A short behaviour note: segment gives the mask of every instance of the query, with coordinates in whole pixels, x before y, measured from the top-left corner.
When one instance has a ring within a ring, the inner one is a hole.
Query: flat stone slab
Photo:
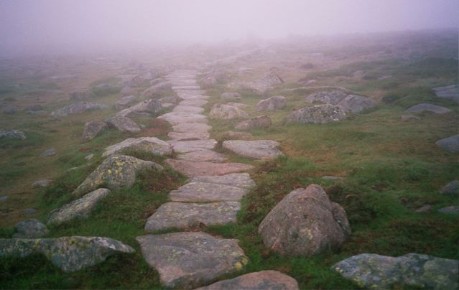
[[[456,135],[445,138],[438,140],[435,144],[441,148],[452,153],[459,152],[459,134],[457,135]]]
[[[169,193],[170,200],[180,202],[202,202],[225,201],[239,201],[244,195],[248,193],[248,190],[243,188],[226,185],[221,184],[217,185],[213,183],[199,182],[190,182]]]
[[[202,162],[183,160],[166,159],[166,163],[170,166],[175,170],[189,177],[203,176],[212,175],[223,175],[231,173],[244,172],[253,169],[253,166],[245,164],[239,163],[218,163],[202,161]]]
[[[185,133],[192,132],[208,132],[211,128],[211,126],[207,124],[203,123],[196,123],[190,122],[192,123],[181,123],[173,126],[173,130],[176,132],[181,132]]]
[[[163,286],[174,288],[189,289],[204,285],[215,280],[220,276],[238,271],[244,267],[248,260],[243,251],[238,245],[238,240],[232,239],[222,239],[216,238],[208,234],[200,232],[182,232],[180,233],[172,233],[160,235],[150,235],[140,236],[136,238],[140,245],[143,256],[149,265],[157,270],[160,276],[160,281]]]
[[[186,153],[194,151],[205,150],[210,150],[214,149],[217,143],[217,141],[213,139],[210,139],[206,140],[201,140],[179,141],[170,141],[168,142],[172,147],[175,152],[180,153]]]
[[[199,85],[176,85],[171,87],[173,88],[171,89],[176,90],[199,90],[201,89]]]
[[[189,97],[203,97],[203,99],[208,99],[209,97],[203,95],[207,92],[204,90],[195,90],[185,89],[181,89],[179,90],[175,90],[175,91],[179,97],[185,99]]]
[[[202,287],[194,290],[230,290],[234,289],[245,290],[294,290],[300,289],[299,288],[297,281],[293,278],[287,275],[277,271],[267,270],[247,274],[231,279],[220,281],[205,287]]]
[[[451,110],[445,107],[431,104],[427,103],[422,103],[415,105],[407,109],[405,112],[410,113],[416,113],[429,112],[437,114],[443,114],[451,112]]]
[[[256,185],[254,181],[253,181],[248,173],[233,173],[225,175],[217,176],[199,176],[191,178],[191,182],[202,182],[227,185],[243,188],[250,189]]]
[[[179,154],[176,158],[182,160],[195,161],[204,161],[219,162],[223,162],[227,160],[227,159],[223,154],[210,150],[201,150],[197,151],[190,152],[183,154]]]
[[[284,154],[277,148],[280,144],[276,141],[268,140],[257,140],[253,141],[237,140],[228,140],[223,142],[223,148],[224,148],[242,156],[257,159],[273,159]]]
[[[207,132],[197,131],[193,132],[191,131],[189,132],[170,132],[168,133],[168,137],[173,140],[179,141],[194,140],[207,140],[210,138],[210,134]]]
[[[459,86],[457,83],[456,85],[452,85],[443,87],[438,87],[433,89],[437,97],[441,98],[445,98],[450,99],[458,103],[459,103]]]
[[[149,217],[145,226],[145,232],[151,232],[173,228],[180,229],[186,229],[198,226],[202,224],[206,226],[217,225],[224,225],[230,223],[235,223],[237,219],[236,217],[237,213],[240,209],[240,202],[227,201],[225,202],[199,203],[192,203],[170,202],[164,204],[159,207],[153,215]]]
[[[165,120],[168,122],[172,125],[177,125],[181,123],[207,123],[207,118],[205,115],[193,113],[175,112],[171,112],[162,115],[157,118]]]
[[[196,106],[200,107],[205,105],[209,102],[205,99],[195,98],[187,98],[189,99],[185,99],[179,103],[179,105],[190,106]]]
[[[173,110],[173,112],[178,112],[195,113],[199,114],[205,111],[204,110],[202,107],[197,106],[181,105],[177,105]]]
[[[118,153],[123,150],[128,149],[132,150],[137,151],[147,152],[162,156],[165,155],[172,155],[172,149],[171,145],[166,142],[155,137],[141,137],[139,138],[129,138],[121,142],[107,147],[102,155],[104,157],[114,154]]]

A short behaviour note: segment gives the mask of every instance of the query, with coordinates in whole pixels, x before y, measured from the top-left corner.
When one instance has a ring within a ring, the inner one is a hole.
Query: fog
[[[0,56],[27,54],[61,53],[96,50],[121,49],[177,44],[209,43],[234,40],[282,38],[291,35],[310,35],[377,32],[448,28],[457,28],[459,24],[459,0],[387,0],[381,1],[355,0],[206,0],[0,0]]]

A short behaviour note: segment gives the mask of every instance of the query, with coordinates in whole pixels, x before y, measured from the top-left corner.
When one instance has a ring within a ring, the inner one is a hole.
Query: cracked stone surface
[[[248,189],[252,188],[257,184],[253,181],[248,173],[233,173],[229,174],[220,176],[198,176],[191,179],[191,182],[199,182],[219,184],[228,185],[236,187],[244,188]]]
[[[194,161],[182,160],[167,159],[165,162],[175,170],[183,174],[188,177],[191,177],[207,175],[223,175],[231,173],[243,172],[248,171],[255,168],[251,165],[240,163],[217,163],[204,161],[198,162]]]
[[[219,162],[223,162],[227,160],[227,159],[223,154],[210,150],[201,150],[197,151],[194,151],[183,154],[179,154],[176,158],[182,160],[195,161],[204,161]]]
[[[243,188],[228,185],[211,183],[201,182],[190,182],[175,190],[171,191],[169,195],[172,201],[187,202],[202,202],[225,201],[239,201],[244,195],[248,193],[248,190]]]
[[[172,147],[175,152],[180,153],[186,153],[194,151],[205,150],[210,150],[214,149],[217,144],[217,141],[213,139],[210,139],[206,140],[202,140],[180,141],[170,141],[168,142]]]

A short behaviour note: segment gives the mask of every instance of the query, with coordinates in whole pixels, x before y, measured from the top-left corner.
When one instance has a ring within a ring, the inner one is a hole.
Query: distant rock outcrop
[[[459,260],[447,259],[413,253],[398,257],[383,256],[375,254],[364,253],[343,260],[332,266],[333,269],[345,278],[352,281],[359,287],[370,289],[392,289],[396,284],[398,288],[410,287],[414,287],[418,289],[459,289],[459,284],[458,280],[459,272]]]
[[[0,257],[26,257],[35,254],[42,254],[53,264],[65,272],[74,272],[99,263],[105,261],[106,258],[115,254],[124,253],[132,253],[136,251],[133,248],[118,241],[109,238],[99,237],[91,237],[73,236],[71,237],[64,237],[52,239],[0,239]]]
[[[318,254],[328,249],[335,249],[340,247],[347,239],[351,232],[348,220],[344,209],[336,203],[330,201],[324,190],[318,185],[313,184],[304,189],[297,189],[291,192],[278,203],[268,214],[263,220],[259,226],[258,231],[261,235],[265,246],[274,251],[282,255],[291,256],[310,256]]]
[[[96,110],[106,109],[107,105],[89,102],[77,102],[79,103],[74,103],[54,111],[51,114],[51,116],[56,117],[64,117],[73,114],[77,114],[89,111]]]

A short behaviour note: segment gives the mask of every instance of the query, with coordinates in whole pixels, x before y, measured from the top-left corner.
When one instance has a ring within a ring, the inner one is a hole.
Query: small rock
[[[127,117],[116,116],[111,118],[106,122],[113,127],[122,132],[125,132],[136,133],[141,131],[141,128],[134,121]]]
[[[415,212],[419,213],[423,213],[430,212],[432,210],[432,206],[430,205],[425,205],[415,210]]]
[[[427,103],[423,103],[412,106],[405,111],[405,112],[410,113],[416,113],[429,112],[437,114],[445,114],[451,112],[451,110],[447,108],[440,106],[435,105]]]
[[[9,197],[6,195],[0,195],[0,202],[6,202],[7,201]]]
[[[454,215],[459,214],[459,206],[447,206],[449,207],[445,207],[438,210],[438,212],[446,214],[452,214]]]
[[[340,121],[346,119],[346,114],[341,106],[337,106],[328,104],[322,105],[315,105],[307,107],[294,111],[288,115],[286,119],[287,123],[296,123],[305,124],[309,123],[318,124],[322,124],[332,122]]]
[[[212,108],[209,114],[209,117],[217,119],[229,120],[234,119],[244,118],[248,118],[249,116],[246,112],[242,110],[241,105],[243,104],[233,103],[229,103],[225,104],[215,104]]]
[[[25,238],[29,239],[40,238],[45,237],[49,232],[46,226],[42,223],[36,219],[31,219],[23,221],[22,221],[16,224],[15,227],[15,232],[16,232],[13,236],[13,238]]]
[[[23,131],[17,130],[0,130],[0,139],[12,139],[25,140],[26,138],[26,136]]]
[[[55,148],[50,148],[42,152],[40,156],[43,157],[50,157],[56,155],[56,153],[57,153]]]
[[[258,116],[241,122],[236,125],[234,129],[241,130],[264,129],[271,127],[272,123],[271,118],[265,115],[261,115],[263,116]]]
[[[446,259],[425,255],[413,253],[398,257],[383,256],[375,254],[364,253],[343,260],[332,266],[332,270],[337,272],[346,279],[350,280],[355,283],[358,287],[370,289],[392,289],[396,284],[398,288],[404,288],[408,286],[423,289],[458,289],[459,260]]]
[[[133,114],[140,114],[144,113],[145,114],[154,115],[161,111],[163,109],[160,102],[157,100],[153,99],[149,99],[141,102],[137,104],[123,110],[117,113],[117,116],[124,117],[128,117]]]
[[[441,194],[450,195],[459,195],[459,180],[453,180],[441,188],[440,191]]]
[[[259,226],[258,231],[262,237],[264,245],[270,249],[282,255],[289,256],[310,256],[318,254],[325,250],[339,248],[347,239],[351,232],[349,224],[344,209],[336,203],[331,202],[323,189],[317,185],[313,184],[304,189],[297,189],[291,192],[278,203],[268,214],[263,220]]]
[[[50,179],[41,179],[39,180],[38,180],[32,183],[32,187],[36,188],[40,188],[40,187],[42,188],[47,187],[54,181]]]
[[[90,98],[91,97],[91,93],[89,91],[85,90],[86,91],[76,91],[69,94],[69,99],[73,101],[82,101]]]
[[[283,96],[275,96],[259,101],[256,105],[256,110],[259,111],[273,111],[283,109],[286,105],[286,98]]]
[[[118,100],[115,104],[115,109],[120,110],[127,108],[128,106],[129,105],[136,101],[136,97],[132,95],[126,95],[128,96],[124,96]]]
[[[85,142],[89,141],[93,139],[106,129],[108,126],[106,122],[102,121],[90,121],[85,123],[84,130],[82,136],[82,140]]]
[[[71,104],[69,105],[54,111],[51,114],[51,116],[56,117],[64,117],[73,114],[77,114],[89,111],[96,110],[106,109],[108,107],[105,105],[96,103],[86,102],[79,102],[77,103]]]
[[[90,154],[86,156],[83,158],[87,161],[90,161],[94,156],[94,154]]]
[[[272,159],[283,155],[283,153],[277,148],[280,144],[276,141],[268,140],[256,140],[252,141],[238,140],[228,140],[223,142],[222,147],[242,156],[257,159]]]
[[[247,290],[300,290],[297,282],[294,278],[277,271],[268,270],[246,274],[232,279],[220,281],[210,285],[196,289],[194,290],[233,290],[231,289]]]
[[[457,135],[451,136],[437,141],[435,144],[441,148],[447,151],[454,153],[459,152],[459,134]]]

